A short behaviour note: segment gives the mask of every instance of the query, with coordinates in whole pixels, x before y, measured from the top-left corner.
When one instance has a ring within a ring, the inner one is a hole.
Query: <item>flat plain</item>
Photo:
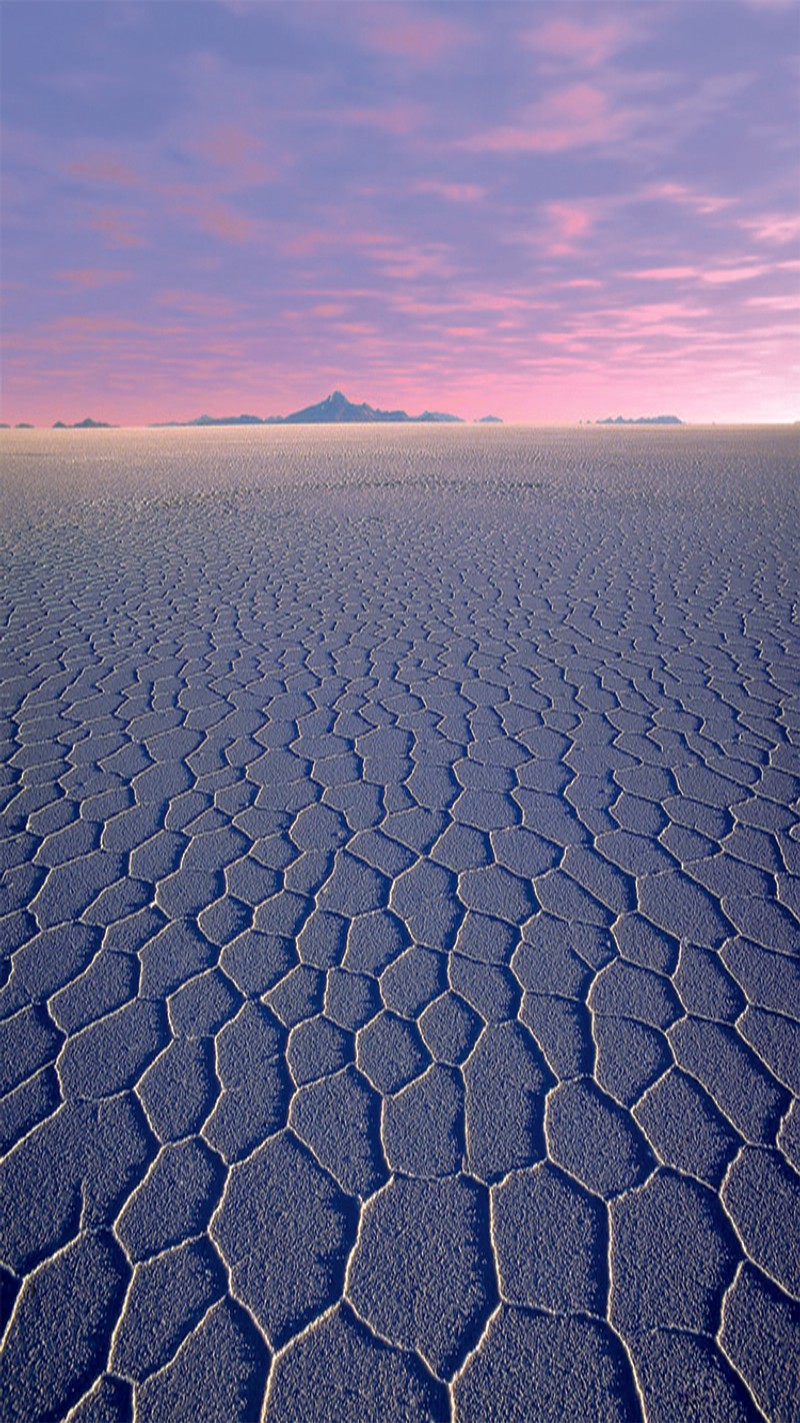
[[[15,1420],[486,1420],[792,1420],[800,1393],[800,971],[798,432],[789,429],[557,430],[430,428],[3,432],[0,519],[0,792],[3,821],[0,917],[0,1415]]]

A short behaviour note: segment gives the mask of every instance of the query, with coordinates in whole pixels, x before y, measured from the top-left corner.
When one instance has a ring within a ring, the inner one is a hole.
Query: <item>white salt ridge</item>
[[[791,431],[279,430],[3,434],[0,791],[4,827],[0,892],[0,1392],[6,1417],[30,1419],[504,1419],[792,1419],[800,1391],[800,1077],[800,839],[798,835],[797,434]]]

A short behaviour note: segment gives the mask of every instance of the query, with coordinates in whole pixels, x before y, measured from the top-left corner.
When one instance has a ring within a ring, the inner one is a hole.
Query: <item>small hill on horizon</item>
[[[419,415],[410,415],[402,409],[387,411],[374,407],[365,402],[353,403],[338,389],[321,401],[284,416],[269,416],[265,418],[250,414],[235,416],[216,417],[205,414],[188,421],[174,421],[160,422],[152,428],[211,426],[235,426],[289,424],[391,423],[464,423],[461,417],[447,413],[426,410]]]
[[[629,418],[620,416],[601,419],[594,422],[598,425],[665,425],[678,426],[683,424],[682,420],[674,415],[663,415]]]

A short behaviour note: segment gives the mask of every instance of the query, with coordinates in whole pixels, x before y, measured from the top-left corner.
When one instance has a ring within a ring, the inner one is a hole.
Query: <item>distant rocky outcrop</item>
[[[413,416],[400,409],[388,411],[373,407],[366,402],[358,403],[351,402],[342,392],[337,390],[317,404],[305,407],[286,416],[269,416],[265,418],[247,414],[227,417],[216,417],[205,415],[183,422],[178,421],[160,422],[157,427],[238,426],[297,424],[386,423],[464,423],[460,417],[448,413],[425,410],[422,414]]]
[[[104,429],[117,428],[106,422],[95,420],[87,416],[84,420],[70,424],[60,421],[54,422],[52,429]]]
[[[400,409],[388,411],[373,407],[365,402],[357,404],[350,401],[342,392],[337,390],[317,404],[307,407],[284,417],[281,423],[289,424],[312,423],[395,423],[415,422],[436,423],[461,423],[460,417],[438,412],[425,411],[419,416],[409,416],[405,411]]]
[[[684,423],[677,415],[664,415],[630,418],[620,416],[614,417],[608,417],[595,421],[599,425],[661,425],[678,426]]]

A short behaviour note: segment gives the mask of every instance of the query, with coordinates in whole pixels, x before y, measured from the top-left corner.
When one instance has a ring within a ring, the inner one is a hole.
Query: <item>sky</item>
[[[92,417],[126,425],[212,414],[286,414],[337,389],[374,405],[548,424],[663,413],[701,422],[782,421],[800,418],[800,0],[468,0],[274,0],[2,0],[2,420],[43,424]]]

